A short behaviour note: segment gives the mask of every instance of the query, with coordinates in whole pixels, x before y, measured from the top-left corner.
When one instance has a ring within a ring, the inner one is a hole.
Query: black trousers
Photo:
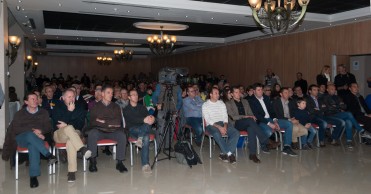
[[[265,146],[269,137],[265,135],[263,131],[255,121],[254,119],[250,118],[242,118],[244,119],[237,120],[235,123],[235,128],[239,130],[240,131],[247,131],[248,133],[248,146],[250,154],[256,154],[257,146],[257,142],[256,137],[258,137],[258,138],[261,143],[261,144]]]

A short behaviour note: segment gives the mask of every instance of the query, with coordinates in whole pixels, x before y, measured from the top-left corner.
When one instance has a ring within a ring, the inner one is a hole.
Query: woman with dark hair
[[[275,98],[280,96],[281,85],[277,83],[275,83],[272,88],[272,92],[270,97],[272,100],[275,99]]]
[[[17,96],[15,87],[11,86],[9,88],[9,102],[14,102],[19,101],[18,97]]]
[[[318,87],[320,85],[326,85],[326,87],[328,83],[331,82],[331,78],[330,71],[331,71],[330,66],[326,65],[322,68],[320,75],[319,73],[316,78]]]
[[[223,102],[226,102],[230,100],[231,98],[232,100],[231,90],[230,92],[230,87],[225,87],[223,90],[222,95],[223,93],[222,98]]]

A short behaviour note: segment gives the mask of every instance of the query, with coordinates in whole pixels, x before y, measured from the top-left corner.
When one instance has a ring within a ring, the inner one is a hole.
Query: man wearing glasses
[[[194,130],[196,135],[196,139],[195,142],[197,146],[201,146],[202,130],[202,106],[204,102],[203,101],[200,96],[196,94],[197,91],[195,89],[195,87],[191,86],[190,85],[187,89],[187,97],[183,99],[183,112],[186,118],[186,123],[191,126],[193,130]]]

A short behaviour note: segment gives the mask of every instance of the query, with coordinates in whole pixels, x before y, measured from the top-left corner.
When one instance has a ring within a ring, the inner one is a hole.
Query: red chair
[[[98,141],[97,144],[98,147],[105,146],[113,146],[113,159],[115,159],[116,149],[117,143],[118,142],[110,139],[102,139]],[[86,161],[84,160],[85,161],[84,164],[84,171],[86,171]]]
[[[55,155],[56,156],[58,161],[60,161],[59,154],[59,150],[66,150],[66,143],[56,143],[54,147],[53,148],[53,155]],[[83,170],[85,173],[86,169],[86,160],[83,156]],[[55,168],[56,162],[53,166],[53,174],[55,174]],[[60,162],[57,163],[60,164]]]
[[[128,141],[130,145],[130,152],[131,166],[133,166],[133,144],[135,147],[135,145],[137,141],[137,139],[132,137],[130,137],[129,136]],[[154,142],[154,145],[155,149],[154,147],[155,157],[157,154],[157,144],[156,139],[154,134],[150,134],[149,137],[150,138],[150,142]],[[138,152],[138,147],[137,149],[137,154]]]
[[[15,179],[18,180],[18,172],[19,164],[18,166],[19,157],[19,153],[29,153],[28,148],[19,147],[19,145],[16,150],[15,165]],[[44,144],[45,148],[47,148],[51,153],[51,149],[48,143],[46,142],[44,142]],[[48,168],[48,173],[49,175],[52,174],[52,167],[50,164]]]

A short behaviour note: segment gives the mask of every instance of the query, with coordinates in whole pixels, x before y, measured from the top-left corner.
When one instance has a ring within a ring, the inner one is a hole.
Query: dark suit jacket
[[[318,86],[322,85],[326,85],[327,87],[327,83],[328,81],[325,75],[321,74],[319,74],[319,76],[318,74],[316,78],[317,84]]]
[[[276,113],[276,118],[279,119],[290,119],[285,117],[284,116],[284,112],[282,103],[281,98],[278,98],[274,100],[273,103],[274,112]],[[293,114],[296,108],[296,104],[294,100],[289,100],[289,105],[288,103],[289,109],[290,118],[294,117],[293,116]]]
[[[325,106],[323,106],[322,102],[319,98],[318,100],[317,98],[319,106],[319,110],[316,110],[316,105],[314,101],[310,95],[306,98],[307,105],[306,107],[307,111],[311,114],[311,116],[315,115],[316,116],[320,116],[320,117],[324,116],[324,110]]]
[[[249,103],[253,113],[257,119],[258,122],[261,122],[267,124],[270,122],[268,120],[264,118],[265,114],[264,110],[259,101],[254,95],[253,97],[249,99]],[[270,118],[275,118],[276,114],[275,113],[269,97],[265,96],[263,96],[264,98],[263,100],[270,116]]]
[[[347,106],[347,110],[352,113],[355,117],[362,116],[364,116],[364,113],[362,113],[360,104],[359,103],[357,99],[358,98],[363,108],[366,112],[367,114],[371,114],[371,110],[368,108],[364,99],[361,95],[358,97],[355,95],[351,93],[348,93],[344,98],[344,102]]]
[[[230,100],[225,103],[227,108],[227,111],[229,119],[229,123],[233,124],[234,126],[235,122],[236,121],[242,119],[243,116],[254,116],[254,115],[247,100],[245,99],[241,99],[241,101],[243,105],[245,113],[245,115],[239,115],[239,112],[237,106],[234,101],[233,99],[231,100]]]

